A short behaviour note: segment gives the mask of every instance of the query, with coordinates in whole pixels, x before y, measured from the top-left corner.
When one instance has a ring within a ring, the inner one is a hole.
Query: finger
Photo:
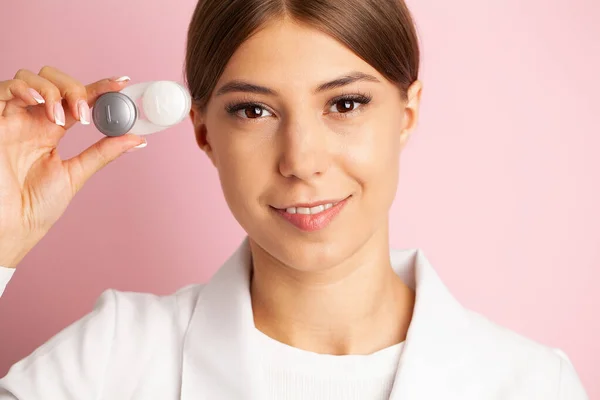
[[[14,79],[6,81],[0,82],[0,115],[2,115],[7,104],[10,103],[16,107],[22,108],[25,107],[44,103],[45,101],[41,94],[36,90],[30,87],[25,81],[18,79]]]
[[[93,107],[98,97],[103,94],[109,92],[122,90],[131,79],[127,76],[123,76],[121,77],[114,77],[100,80],[96,82],[90,84],[86,86],[87,94],[88,106]]]
[[[89,124],[91,119],[89,106],[87,102],[87,94],[86,87],[80,82],[71,76],[51,66],[45,66],[40,71],[38,75],[43,78],[53,83],[58,89],[62,98],[64,99],[64,111],[66,111],[63,126],[67,127],[66,125],[69,121],[69,128],[75,121],[79,121],[83,124]]]
[[[64,101],[68,110],[65,121],[65,129],[69,129],[72,125],[78,121],[86,125],[90,123],[91,119],[91,113],[90,108],[101,94],[112,91],[118,91],[122,89],[130,79],[126,76],[115,78],[104,79],[84,87],[79,81],[65,73],[53,67],[45,66],[40,71],[39,75],[51,82],[57,87]]]
[[[28,85],[38,91],[44,99],[46,107],[45,108],[47,118],[52,122],[60,126],[65,126],[65,115],[63,106],[61,100],[61,94],[59,89],[50,81],[26,69],[21,69],[16,73],[15,78],[24,81]],[[12,106],[12,104],[8,104],[7,109]]]
[[[90,84],[86,86],[87,98],[87,103],[89,107],[93,107],[97,99],[103,94],[110,92],[119,91],[123,89],[131,79],[127,76],[123,76],[121,77],[115,77],[103,79],[96,82]],[[76,121],[68,119],[67,120],[66,128],[68,129]]]
[[[138,146],[143,147],[146,143],[145,138],[131,134],[127,134],[119,137],[106,137],[100,140],[85,150],[79,155],[64,161],[66,167],[71,178],[71,182],[73,189],[73,194],[77,193],[90,177],[120,156],[124,153]]]

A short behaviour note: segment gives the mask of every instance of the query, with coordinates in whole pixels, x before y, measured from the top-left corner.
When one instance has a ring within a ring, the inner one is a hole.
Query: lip
[[[331,203],[336,205],[317,214],[302,214],[298,213],[292,214],[286,212],[286,209],[281,209],[273,207],[271,208],[285,220],[300,230],[306,232],[315,232],[325,229],[344,208],[351,196],[348,197],[340,201],[328,201],[309,204],[307,203],[287,207],[285,208],[296,207],[303,207],[308,208]]]

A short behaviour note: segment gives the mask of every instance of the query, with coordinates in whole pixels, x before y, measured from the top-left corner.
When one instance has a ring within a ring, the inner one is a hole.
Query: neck
[[[251,288],[254,323],[259,330],[276,340],[301,349],[324,354],[369,354],[404,341],[412,315],[414,303],[414,293],[394,272],[390,263],[387,235],[382,238],[373,237],[357,252],[341,264],[323,271],[299,271],[283,265],[270,257],[252,241],[253,269]]]

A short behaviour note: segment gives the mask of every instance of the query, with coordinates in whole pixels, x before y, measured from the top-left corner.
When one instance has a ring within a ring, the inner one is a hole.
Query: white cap
[[[134,125],[128,133],[139,135],[146,135],[160,131],[177,124],[183,121],[189,113],[191,106],[191,97],[188,91],[183,86],[176,82],[172,81],[152,81],[131,85],[120,91],[131,98],[134,102],[141,97],[142,109],[146,119],[138,118]]]

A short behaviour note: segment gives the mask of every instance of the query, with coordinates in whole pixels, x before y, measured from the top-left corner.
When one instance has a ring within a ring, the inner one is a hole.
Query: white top
[[[358,378],[338,384],[337,368],[329,368],[336,363],[370,382],[373,398],[399,400],[473,400],[498,399],[589,400],[574,367],[562,351],[535,342],[507,329],[464,307],[452,296],[421,251],[417,249],[397,250],[390,253],[391,265],[405,283],[416,291],[415,304],[405,343],[365,357],[353,356],[339,358],[309,354],[271,340],[258,332],[254,325],[250,294],[250,251],[247,238],[206,285],[189,285],[168,296],[111,290],[104,291],[90,313],[61,331],[31,354],[12,366],[7,375],[0,380],[0,400],[17,399],[133,399],[190,400],[199,398],[264,400],[273,396],[282,399],[277,390],[293,395],[292,390],[323,390],[361,384]],[[318,373],[305,375],[313,365],[329,374],[319,383]],[[352,395],[332,393],[322,398],[345,399]],[[378,367],[374,371],[364,371],[371,362]],[[4,280],[13,272],[1,270]],[[389,391],[389,373],[393,373],[393,382]],[[375,375],[382,378],[376,385]],[[284,375],[291,370],[294,377]],[[310,384],[300,378],[308,377]]]
[[[368,355],[346,355],[340,356],[319,354],[295,348],[279,342],[269,337],[258,330],[255,330],[256,340],[262,355],[257,366],[267,389],[265,400],[320,400],[333,399],[356,400],[387,400],[391,392],[402,348],[401,343]]]

